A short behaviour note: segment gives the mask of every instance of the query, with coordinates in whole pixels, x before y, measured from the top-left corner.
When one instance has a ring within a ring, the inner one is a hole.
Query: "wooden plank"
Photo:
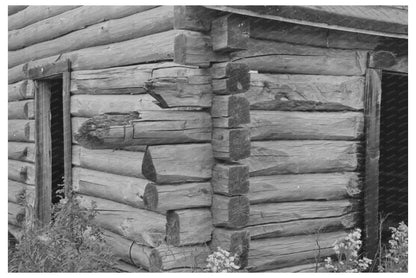
[[[291,75],[279,74],[263,74],[251,73],[250,76],[251,81],[249,90],[243,95],[250,101],[251,109],[264,110],[279,110],[302,111],[329,111],[352,110],[363,110],[364,106],[363,98],[364,94],[364,85],[365,81],[364,77],[356,76],[334,76],[312,75],[305,75],[295,74]]]
[[[209,180],[212,175],[212,169],[214,161],[211,144],[180,144],[176,145],[168,145],[148,146],[143,160],[142,169],[143,175],[148,179],[159,184],[165,184],[189,182],[197,182]]]
[[[25,100],[21,101],[18,101],[8,102],[8,118],[11,119],[34,119],[34,101],[32,100]]]
[[[249,219],[250,211],[250,207],[248,198],[244,196],[236,196],[230,197],[214,194],[213,197],[211,210],[213,218],[213,223],[216,227],[239,228],[244,227],[248,223]]]
[[[79,193],[111,200],[117,202],[130,205],[139,208],[144,208],[143,196],[145,188],[149,181],[144,179],[123,176],[97,171],[74,167],[72,172],[73,188],[74,191]]]
[[[35,121],[33,120],[24,120],[18,119],[20,120],[9,120],[8,123],[8,141],[27,142],[34,142],[35,140]]]
[[[25,80],[19,82],[8,85],[8,101],[15,101],[27,99],[33,99],[34,97],[34,90],[35,92],[34,84],[32,80]]]
[[[64,161],[64,193],[67,197],[72,186],[72,131],[70,109],[70,99],[71,75],[69,71],[65,71],[62,76],[62,97],[63,135]]]
[[[358,173],[354,172],[345,172],[343,173],[302,174],[292,175],[286,175],[264,176],[254,177],[250,178],[250,189],[247,195],[251,204],[295,201],[310,200],[335,200],[354,197],[360,197],[362,188],[361,180]]]
[[[50,40],[52,39],[93,24],[111,19],[115,19],[124,17],[150,9],[155,6],[81,6],[81,7],[74,9],[68,11],[35,23],[20,29],[9,32],[8,40],[9,50],[14,50],[29,46],[40,42]],[[74,20],[75,17],[79,20]]]
[[[227,129],[221,128],[215,128],[212,133],[212,145],[214,157],[221,160],[228,161],[235,161],[246,158],[250,156],[250,136],[249,129],[244,127],[244,128]]]
[[[164,215],[149,211],[135,208],[130,206],[107,200],[88,196],[77,195],[77,198],[80,202],[80,206],[86,208],[91,209],[94,207],[98,213],[93,220],[96,224],[105,229],[118,234],[128,239],[133,240],[138,244],[153,247],[159,246],[164,240],[166,233],[166,219]]]
[[[46,6],[43,5],[39,6],[29,6],[25,9],[19,12],[8,17],[8,31],[10,31],[22,28],[42,20],[58,15],[70,10],[71,10],[76,8],[80,6],[59,6],[55,5],[51,6]]]
[[[371,68],[380,69],[384,70],[404,73],[408,73],[408,56],[402,56],[398,57],[395,53],[388,51],[377,51],[370,53],[369,57],[368,66]]]
[[[185,183],[187,184],[173,185],[163,185],[159,186],[155,184],[147,184],[143,196],[143,200],[146,208],[151,210],[160,211],[182,209],[187,208],[210,207],[212,203],[212,191],[210,183]]]
[[[249,166],[251,176],[260,176],[282,174],[318,173],[327,172],[332,172],[355,171],[360,164],[360,144],[353,141],[336,141],[314,140],[307,141],[301,140],[286,141],[282,140],[280,141],[273,141],[251,142],[251,156],[244,160],[244,164]]]
[[[250,130],[251,141],[272,140],[278,140],[282,139],[291,140],[358,140],[362,138],[364,134],[364,116],[362,112],[308,112],[286,111],[251,111],[250,114],[251,121],[248,125]]]
[[[166,243],[169,245],[179,246],[203,243],[207,242],[211,240],[211,233],[213,229],[211,211],[206,208],[198,209],[186,209],[171,211],[167,212],[166,237]]]
[[[13,160],[17,160],[27,162],[32,162],[32,164],[35,160],[35,144],[33,143],[17,142],[8,142],[8,158]]]
[[[36,184],[35,181],[35,164],[31,163],[14,160],[8,160],[8,179],[32,185]]]
[[[357,210],[358,201],[345,199],[344,200],[324,201],[305,201],[295,202],[273,203],[267,203],[252,205],[250,205],[250,217],[248,223],[249,226],[271,223],[279,223],[304,219],[313,219],[340,216],[351,212]]]
[[[8,15],[10,16],[19,12],[27,8],[29,6],[25,5],[9,5],[8,8]]]
[[[229,95],[223,96],[215,95],[212,102],[211,115],[214,128],[215,127],[234,128],[250,122],[250,106],[249,102],[246,98],[236,95]]]
[[[366,78],[365,111],[365,130],[366,134],[365,161],[365,167],[364,206],[364,234],[363,238],[364,248],[367,257],[371,259],[375,258],[378,248],[379,220],[379,168],[380,146],[380,122],[381,100],[382,89],[381,82],[382,74],[381,70],[369,69],[368,68]]]
[[[211,183],[214,192],[223,195],[230,196],[246,194],[249,189],[249,169],[247,165],[237,164],[223,164],[217,163],[213,168]]]
[[[233,14],[229,14],[213,20],[211,24],[211,38],[214,51],[229,52],[238,50],[247,49],[247,43],[249,35],[249,22],[246,18]]]

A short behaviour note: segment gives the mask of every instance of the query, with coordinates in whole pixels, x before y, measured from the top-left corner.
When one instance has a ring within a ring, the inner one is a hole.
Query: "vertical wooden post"
[[[374,259],[376,255],[378,246],[378,223],[379,187],[379,162],[380,152],[379,148],[380,144],[380,121],[381,99],[381,84],[382,72],[378,69],[367,69],[366,75],[365,100],[365,131],[366,135],[365,170],[364,206],[364,247],[366,255],[369,259]]]
[[[68,196],[69,191],[72,184],[72,130],[71,126],[70,103],[70,86],[71,76],[69,71],[63,72],[63,128],[64,132],[63,136],[64,144],[64,184],[65,196]],[[70,67],[68,63],[68,70]]]

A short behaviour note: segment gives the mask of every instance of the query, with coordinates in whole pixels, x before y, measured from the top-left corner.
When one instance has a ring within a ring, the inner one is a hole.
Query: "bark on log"
[[[280,223],[273,223],[261,225],[251,226],[245,228],[250,234],[252,240],[264,238],[271,238],[282,237],[306,234],[313,234],[325,232],[330,232],[338,230],[345,230],[357,227],[360,214],[357,212],[354,212],[335,217],[312,219],[308,219],[292,221]]]
[[[169,245],[179,246],[203,243],[207,242],[211,240],[211,233],[213,229],[211,211],[206,208],[201,209],[186,209],[171,211],[167,212],[166,237],[166,243]]]
[[[351,140],[358,140],[362,138],[364,134],[364,116],[362,112],[304,112],[282,111],[250,111],[251,122],[247,125],[250,129],[251,141],[274,140]]]
[[[35,160],[35,145],[34,143],[14,142],[8,142],[8,158],[14,160],[24,161],[27,162],[34,162]]]
[[[243,97],[234,95],[230,95],[226,96],[214,96],[212,104],[211,113],[213,125],[214,127],[233,128],[241,126],[241,125],[250,123],[250,105],[247,99]]]
[[[212,234],[212,240],[210,246],[212,251],[217,251],[217,248],[220,247],[225,250],[229,251],[233,255],[238,255],[238,261],[237,265],[243,268],[247,266],[248,260],[248,256],[250,244],[250,233],[246,230],[230,230],[219,228],[215,228]]]
[[[360,154],[360,143],[352,141],[328,141],[320,140],[310,141],[296,140],[294,141],[273,141],[251,142],[251,156],[243,161],[243,162],[249,166],[250,172],[250,176],[263,176],[281,174],[318,173],[327,172],[334,172],[355,171],[360,164],[361,157]]]
[[[32,100],[25,100],[21,101],[18,101],[8,102],[8,118],[11,119],[34,119],[35,114],[34,113],[34,101]]]
[[[283,202],[309,200],[337,200],[352,197],[359,197],[362,189],[362,182],[356,172],[346,172],[344,173],[305,174],[289,175],[263,176],[250,178],[250,190],[247,196],[252,204],[275,202]]]
[[[248,223],[249,226],[271,223],[275,223],[306,219],[313,219],[340,216],[351,212],[357,210],[358,203],[356,200],[352,200],[344,199],[345,200],[325,201],[308,201],[296,202],[274,203],[268,203],[252,205],[250,207],[250,215]]]
[[[27,99],[32,99],[34,98],[35,90],[34,84],[32,80],[25,80],[12,84],[8,85],[8,101],[15,101]]]
[[[10,16],[19,12],[27,8],[29,6],[25,5],[9,5],[8,8],[8,15]]]
[[[29,61],[43,58],[58,54],[100,45],[106,45],[112,43],[133,39],[173,29],[173,6],[162,6],[160,7],[144,11],[118,19],[110,20],[81,29],[56,38],[27,46],[25,48],[9,52],[9,68]],[[82,18],[75,21],[84,20],[86,16],[82,16]],[[105,10],[105,7],[101,7],[100,11]],[[60,19],[65,18],[65,13]]]
[[[8,178],[15,181],[33,185],[35,184],[35,165],[32,163],[23,162],[14,160],[8,160]]]
[[[124,17],[150,9],[154,6],[82,6],[77,8],[35,23],[18,30],[10,31],[8,35],[8,39],[9,50],[14,50],[29,46],[40,42],[47,41],[87,26],[111,19],[115,19]]]
[[[211,26],[211,38],[214,52],[215,51],[229,52],[233,51],[247,49],[247,44],[249,36],[249,28],[250,30],[249,22],[246,18],[235,14],[228,14],[212,21]]]
[[[188,267],[196,270],[204,268],[206,264],[206,260],[210,252],[209,247],[205,246],[196,245],[192,246],[187,246],[177,247],[165,245],[162,245],[158,247],[153,249],[150,255],[150,266],[149,270],[152,272],[158,272],[178,268]]]
[[[9,120],[8,123],[8,140],[10,141],[27,142],[34,142],[34,136],[35,131],[34,124],[34,120]]]
[[[213,79],[212,82],[212,88],[214,93],[222,95],[232,94],[236,94],[245,92],[249,89],[250,85],[250,76],[249,69],[248,65],[244,63],[234,62],[226,62],[222,63],[214,63],[210,70]]]
[[[8,223],[17,226],[21,226],[24,224],[25,218],[25,210],[24,206],[15,203],[9,202],[8,203]]]
[[[129,177],[102,172],[75,167],[72,170],[73,190],[78,193],[90,195],[126,204],[140,208],[144,208],[143,196],[145,188],[149,181],[144,179]]]
[[[221,164],[217,163],[213,168],[211,184],[214,192],[223,195],[230,196],[246,194],[249,190],[249,169],[247,165],[237,164]]]
[[[164,184],[190,182],[194,182],[205,181],[211,178],[214,161],[211,144],[181,144],[179,145],[170,145],[148,146],[143,160],[142,169],[143,175],[148,179],[159,184]]]
[[[72,146],[72,164],[84,168],[125,176],[140,178],[144,178],[141,168],[144,152],[134,152],[119,150],[92,150],[84,148],[80,146]]]
[[[27,8],[16,14],[14,14],[8,17],[8,31],[17,30],[15,29],[20,29],[29,25],[37,22],[57,15],[76,8],[80,6],[45,6],[28,6]]]
[[[152,248],[144,245],[140,245],[131,240],[129,240],[124,237],[109,231],[103,229],[103,236],[106,243],[112,247],[112,251],[114,255],[122,259],[127,262],[129,262],[133,265],[147,269],[149,269],[150,264],[149,261],[150,255]]]
[[[248,198],[244,196],[240,196],[228,197],[215,194],[213,195],[211,211],[213,218],[213,222],[214,226],[232,228],[240,228],[244,226],[248,223],[249,219],[250,211],[250,207]]]
[[[208,112],[180,111],[162,111],[143,111],[120,115],[105,115],[96,116],[84,123],[78,131],[75,137],[78,143],[87,148],[118,148],[127,146],[142,145],[172,144],[177,143],[208,142],[211,140],[211,118]]]
[[[144,203],[146,208],[151,210],[160,211],[181,209],[188,208],[209,207],[212,203],[212,191],[210,183],[185,183],[187,184],[175,185],[163,185],[159,186],[155,184],[147,184],[143,196]]]
[[[364,78],[355,76],[330,76],[308,75],[260,74],[252,73],[250,75],[251,82],[249,90],[243,95],[250,101],[251,109],[260,110],[318,111],[362,110],[364,106],[363,98],[364,94]]]
[[[93,221],[105,229],[123,236],[128,239],[133,240],[139,244],[154,247],[159,246],[164,240],[166,233],[166,219],[164,215],[149,211],[140,209],[103,199],[93,197],[77,195],[77,198],[80,202],[81,206],[89,209],[93,208],[98,212]]]
[[[250,156],[250,132],[248,128],[225,129],[221,128],[215,128],[212,133],[212,145],[214,157],[221,160],[228,161],[234,161],[246,158]]]
[[[315,235],[306,235],[268,239],[258,240],[254,240],[250,242],[250,247],[248,265],[249,271],[262,271],[279,267],[292,266],[298,264],[303,264],[309,262],[308,259],[312,259],[312,263],[318,255],[325,257],[334,254],[335,252],[332,247],[336,240],[339,240],[346,236],[346,232],[342,231]]]

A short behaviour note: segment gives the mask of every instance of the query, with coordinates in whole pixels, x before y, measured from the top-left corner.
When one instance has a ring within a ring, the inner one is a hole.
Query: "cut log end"
[[[232,197],[229,203],[228,214],[229,212],[229,222],[231,226],[236,227],[241,227],[245,226],[248,222],[249,218],[249,201],[247,197],[243,196],[235,196],[237,197]]]
[[[174,62],[180,64],[185,64],[186,62],[186,45],[187,39],[185,34],[179,34],[175,37],[174,42]]]
[[[226,67],[226,75],[228,76],[227,83],[227,89],[229,93],[233,94],[242,93],[246,91],[250,88],[250,79],[249,68],[247,64],[241,63],[228,63]]]
[[[393,66],[396,62],[396,57],[393,52],[385,51],[378,51],[370,54],[369,65],[370,67],[379,68],[385,68]]]
[[[176,246],[180,244],[180,227],[179,218],[178,214],[174,211],[168,211],[167,215],[166,234],[166,240],[167,244]]]
[[[162,260],[160,252],[156,249],[153,249],[150,254],[149,259],[149,265],[150,263],[149,271],[152,272],[161,272],[162,270]]]
[[[245,129],[238,129],[234,130],[230,130],[230,159],[234,161],[246,158],[250,156],[250,135],[249,130]]]
[[[245,98],[244,97],[232,96],[229,105],[230,123],[231,126],[237,126],[242,124],[246,124],[250,123],[250,106],[249,101]]]
[[[144,176],[145,177],[149,180],[155,182],[156,182],[157,177],[156,176],[156,170],[154,166],[151,154],[149,148],[147,147],[143,158],[142,167],[142,172]],[[156,190],[155,187],[154,190]]]
[[[148,184],[145,188],[144,194],[143,198],[145,207],[148,209],[152,210],[156,210],[158,206],[158,194],[157,189],[155,184]]]

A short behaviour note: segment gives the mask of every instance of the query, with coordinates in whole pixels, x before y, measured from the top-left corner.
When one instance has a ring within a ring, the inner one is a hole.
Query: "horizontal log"
[[[385,51],[374,51],[376,52],[372,52],[369,56],[369,67],[374,68],[404,73],[408,73],[408,55],[404,56],[398,57],[393,52]]]
[[[248,223],[249,219],[250,211],[250,207],[248,198],[244,196],[238,196],[228,197],[215,194],[213,196],[211,210],[213,218],[213,222],[214,226],[220,227],[235,228],[239,228],[244,226]]]
[[[135,241],[127,239],[124,237],[110,231],[103,230],[103,237],[106,243],[110,246],[112,251],[114,255],[122,259],[127,262],[130,262],[132,265],[146,269],[149,269],[150,264],[149,262],[150,254],[152,249],[151,247],[137,244]]]
[[[359,197],[362,189],[362,183],[357,172],[346,172],[344,173],[303,174],[291,175],[259,176],[250,178],[250,190],[247,196],[252,204],[275,202],[283,202],[309,200],[335,200],[353,197]]]
[[[234,128],[250,122],[250,105],[247,99],[243,97],[234,95],[229,95],[225,96],[214,96],[212,105],[211,110],[212,122],[214,127]]]
[[[214,157],[221,160],[228,161],[234,161],[246,158],[250,156],[250,133],[249,129],[244,127],[244,128],[227,129],[221,128],[215,128],[212,133],[212,145]]]
[[[237,164],[223,164],[217,163],[213,168],[211,184],[214,192],[223,195],[229,196],[246,194],[249,190],[249,169],[247,165]]]
[[[10,160],[9,158],[8,163],[8,178],[11,180],[27,184],[34,185],[35,183],[35,166],[33,163],[29,163],[15,160]]]
[[[231,230],[219,228],[215,228],[212,234],[212,240],[210,246],[212,251],[217,251],[217,248],[220,247],[224,250],[228,251],[233,255],[237,255],[237,265],[241,268],[247,267],[250,241],[250,233],[246,230]]]
[[[317,272],[321,273],[323,272],[327,272],[327,270],[321,265],[321,262],[316,263],[312,263],[286,267],[266,271],[266,272],[270,272],[289,273],[313,273]]]
[[[306,219],[312,219],[341,216],[356,210],[358,205],[358,201],[345,199],[344,200],[324,201],[309,201],[295,202],[273,203],[269,203],[250,205],[250,215],[248,223],[249,226],[271,223],[280,223],[290,221]]]
[[[264,74],[250,73],[250,89],[243,95],[250,101],[251,109],[260,110],[320,111],[362,110],[364,106],[363,98],[364,94],[364,78],[357,76],[332,76],[304,75],[296,74],[292,75],[278,74]]]
[[[8,17],[8,29],[9,31],[13,30],[20,29],[29,25],[37,22],[57,15],[76,8],[79,6],[46,6],[40,5],[42,6],[28,6],[27,8],[16,14],[14,14]]]
[[[8,35],[8,40],[9,50],[14,50],[29,46],[34,44],[52,39],[93,24],[112,19],[122,18],[131,15],[135,13],[139,13],[152,8],[152,6],[83,6],[73,9],[22,28],[18,30],[10,31]],[[77,17],[77,21],[73,19]]]
[[[8,69],[8,82],[9,84],[16,83],[28,78],[27,74],[27,70],[29,65],[28,63],[20,65],[19,65],[15,67]]]
[[[8,142],[8,158],[10,159],[28,162],[34,162],[35,160],[35,145],[34,143],[14,142]]]
[[[32,100],[25,100],[23,101],[17,101],[9,102],[8,105],[8,118],[11,119],[34,119],[35,116],[34,111],[34,101]]]
[[[9,120],[8,123],[8,140],[10,141],[27,142],[34,142],[35,138],[35,126],[34,128],[35,123],[34,120],[24,120],[18,119],[20,120]]]
[[[140,208],[144,208],[143,196],[145,188],[149,181],[144,179],[124,176],[86,169],[77,167],[74,167],[72,171],[73,189],[76,192],[80,193],[111,200]]]
[[[152,249],[150,256],[150,272],[158,272],[178,268],[188,267],[196,270],[204,268],[206,265],[206,260],[210,252],[209,247],[205,246],[196,245],[192,246],[187,246],[177,247],[165,245],[158,246],[160,247]]]
[[[107,200],[93,197],[77,195],[77,199],[80,201],[80,206],[89,209],[94,208],[98,213],[93,220],[98,225],[103,228],[123,236],[128,239],[133,240],[138,244],[154,247],[159,246],[164,240],[166,233],[166,218],[161,214],[140,209],[135,208],[130,206]]]
[[[248,65],[244,63],[234,62],[226,62],[222,63],[214,63],[210,69],[213,80],[212,81],[212,88],[214,93],[222,95],[235,94],[242,93],[248,90],[250,86],[250,76],[249,69]]]
[[[190,111],[148,111],[132,112],[127,114],[117,115],[107,114],[96,116],[86,122],[80,127],[75,136],[78,143],[87,148],[115,148],[138,145],[149,145],[178,143],[209,142],[211,139],[211,118],[208,112]]]
[[[115,268],[119,271],[116,272],[129,273],[147,273],[148,271],[142,267],[138,265],[137,266],[133,265],[131,261],[127,262],[126,262],[121,259],[120,259],[116,261],[114,267]]]
[[[8,8],[8,15],[11,16],[14,14],[15,14],[27,8],[29,6],[25,5],[9,5]]]
[[[8,101],[15,101],[27,99],[33,99],[35,94],[35,89],[34,84],[32,80],[26,80],[8,85]]]
[[[173,210],[187,208],[210,207],[212,203],[212,191],[210,183],[185,183],[187,184],[175,185],[163,185],[159,186],[155,184],[147,184],[143,196],[144,204],[147,209],[158,211]]]
[[[238,50],[247,49],[247,45],[249,34],[249,28],[250,30],[249,22],[246,17],[244,17],[234,14],[229,14],[213,20],[211,24],[211,38],[214,52],[215,51],[229,52]]]
[[[118,19],[108,20],[102,23],[89,26],[80,30],[75,31],[51,40],[48,40],[27,46],[21,49],[9,52],[8,66],[12,67],[29,61],[43,58],[58,54],[95,46],[108,44],[137,38],[173,29],[173,6],[162,6],[160,7],[140,12]],[[65,14],[60,17],[65,20]],[[100,11],[108,8],[102,7]],[[85,20],[84,16],[79,20]],[[101,35],[105,32],[105,36]],[[86,9],[84,7],[79,9]]]
[[[8,180],[8,201],[22,205],[34,206],[34,202],[35,186],[29,185],[11,180]]]
[[[251,141],[272,140],[278,140],[282,139],[293,140],[358,140],[362,138],[364,134],[364,116],[362,112],[312,112],[278,111],[250,111],[251,122],[248,125],[250,129]]]
[[[72,137],[72,143],[74,144],[78,144],[78,143],[75,137],[76,137],[75,135],[77,134],[79,129],[82,125],[82,124],[88,120],[89,120],[89,118],[83,117],[71,117],[71,121]]]
[[[355,171],[360,163],[361,158],[360,153],[360,144],[353,141],[335,141],[315,140],[313,141],[294,140],[290,141],[275,141],[251,142],[251,156],[243,161],[248,165],[250,170],[250,176],[263,176],[281,174],[318,173],[325,172],[332,172]]]
[[[254,240],[250,242],[250,247],[248,263],[248,267],[249,271],[262,271],[279,267],[284,267],[313,262],[318,255],[325,257],[334,254],[335,252],[332,248],[336,240],[338,240],[346,236],[346,232],[342,231],[338,231],[339,232],[326,233],[314,235],[306,235],[268,239]]]
[[[190,182],[194,182],[205,181],[211,178],[214,161],[211,144],[180,144],[178,145],[168,145],[148,146],[143,160],[142,169],[143,175],[148,179],[159,184],[164,184]]]
[[[212,218],[210,210],[206,208],[202,209],[187,209],[171,211],[167,212],[166,237],[166,243],[169,245],[179,246],[203,243],[207,242],[211,240],[211,233],[213,229],[212,222]]]
[[[9,202],[8,203],[8,223],[17,226],[21,226],[24,224],[25,220],[25,210],[24,206],[15,203]]]
[[[145,178],[141,172],[141,168],[144,152],[134,152],[119,150],[92,150],[84,148],[80,146],[72,146],[72,164],[83,168],[115,174],[140,178]]]
[[[264,238],[271,238],[292,236],[295,235],[312,234],[350,229],[356,227],[359,223],[359,218],[360,214],[357,212],[353,212],[347,214],[335,217],[322,218],[298,220],[280,223],[272,223],[247,227],[245,228],[250,234],[252,240]]]

